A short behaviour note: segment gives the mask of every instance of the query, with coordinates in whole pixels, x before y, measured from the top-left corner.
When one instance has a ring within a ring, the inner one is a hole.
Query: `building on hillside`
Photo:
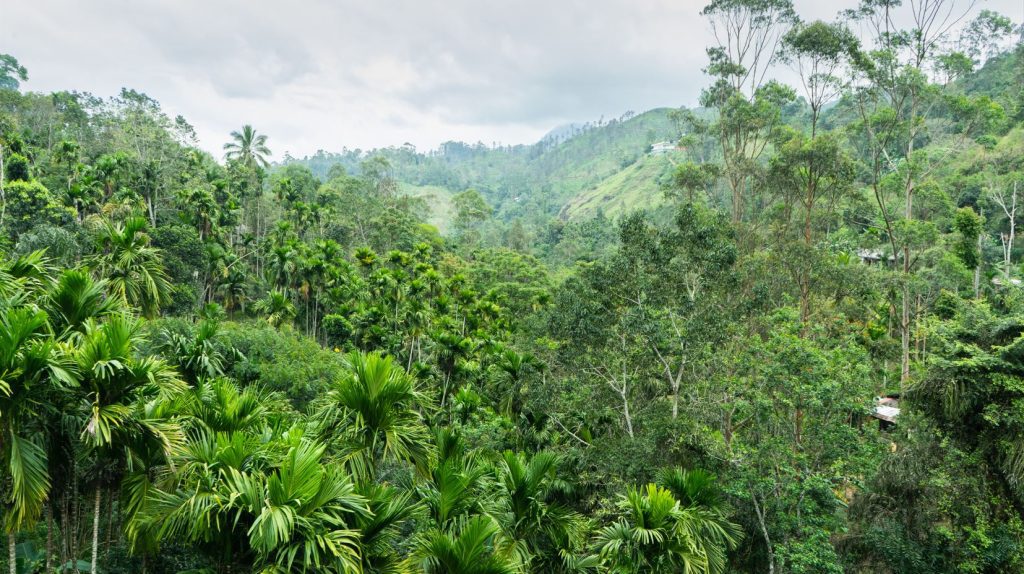
[[[883,252],[879,250],[865,249],[857,249],[857,255],[863,264],[872,265],[880,262],[884,260],[890,265],[894,265],[896,261],[896,257],[892,255],[885,256]]]
[[[673,151],[677,149],[676,144],[666,141],[658,142],[651,145],[650,154],[653,155],[659,155],[668,153]]]
[[[995,276],[991,281],[994,286],[999,288],[1007,286],[1020,287],[1022,284],[1022,280],[1017,278],[1009,278],[1008,280],[998,276]]]
[[[895,425],[901,411],[899,405],[899,394],[891,394],[884,397],[877,397],[872,411],[871,416],[879,421],[879,426],[880,430],[887,430]]]

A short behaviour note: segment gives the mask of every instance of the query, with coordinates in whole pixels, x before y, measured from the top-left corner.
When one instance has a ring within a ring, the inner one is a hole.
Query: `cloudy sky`
[[[534,142],[555,125],[621,115],[625,111],[694,104],[703,84],[704,48],[711,40],[710,29],[698,14],[705,0],[301,0],[39,0],[8,2],[0,15],[0,53],[11,53],[29,69],[30,80],[22,88],[37,91],[73,89],[108,97],[129,86],[158,99],[171,114],[183,114],[197,129],[202,147],[217,153],[230,131],[248,122],[268,136],[277,158],[287,151],[298,157],[320,149],[363,148],[411,143],[424,150],[447,140],[517,143]],[[830,18],[850,0],[796,0],[798,11],[804,19]],[[979,5],[1000,11],[1019,22],[1024,18],[1024,0],[990,0]]]

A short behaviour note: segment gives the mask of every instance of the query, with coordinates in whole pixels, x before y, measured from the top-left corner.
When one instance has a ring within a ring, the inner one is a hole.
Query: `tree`
[[[82,340],[76,351],[75,358],[81,379],[83,420],[82,437],[90,451],[95,466],[91,572],[98,572],[99,531],[102,494],[107,481],[124,472],[134,446],[151,439],[161,445],[168,457],[183,439],[175,422],[151,418],[141,407],[147,402],[159,399],[167,400],[185,389],[185,385],[167,364],[153,357],[139,357],[137,348],[142,340],[141,322],[125,313],[109,317],[103,324],[90,320],[85,324]]]
[[[780,59],[795,68],[800,77],[804,97],[811,111],[811,138],[816,136],[821,113],[824,105],[835,100],[841,93],[848,80],[847,65],[859,58],[859,42],[854,34],[845,26],[817,21],[809,24],[799,23],[783,35]]]
[[[840,139],[832,134],[813,135],[813,129],[810,137],[794,132],[789,139],[779,142],[777,155],[771,159],[768,175],[780,190],[789,211],[788,206],[795,204],[802,213],[802,251],[792,255],[797,282],[799,286],[801,318],[806,322],[811,314],[811,292],[813,280],[815,247],[813,235],[814,216],[821,203],[826,204],[826,215],[830,215],[843,195],[851,190],[855,172],[855,164],[842,147]]]
[[[0,54],[0,89],[18,90],[20,82],[28,81],[28,76],[27,69],[23,66],[19,64],[18,60],[9,54]]]
[[[289,298],[286,293],[275,289],[269,292],[266,297],[258,301],[254,305],[254,311],[264,316],[269,324],[274,327],[279,327],[284,324],[290,324],[296,315],[296,311],[295,306]]]
[[[999,180],[995,178],[991,178],[986,190],[991,201],[997,205],[1006,217],[1008,228],[1007,232],[999,233],[1003,252],[1003,275],[1005,280],[1009,280],[1012,263],[1012,252],[1015,244],[1016,234],[1016,220],[1018,208],[1018,181],[1013,181],[1012,185],[1008,182]]]
[[[649,484],[641,489],[630,488],[619,500],[620,518],[614,523],[599,530],[595,539],[601,554],[611,572],[632,573],[649,572],[653,574],[684,571],[702,574],[724,574],[726,563],[724,559],[726,551],[736,545],[739,534],[736,527],[696,505],[683,507],[670,490],[654,484]]]
[[[936,56],[940,40],[951,32],[967,13],[971,7],[960,8],[951,0],[926,0],[913,6],[906,16],[911,25],[907,30],[896,29],[901,3],[897,0],[865,0],[858,8],[845,12],[846,17],[864,23],[874,36],[868,55],[857,62],[859,85],[852,96],[859,122],[853,124],[854,142],[866,167],[867,177],[890,248],[899,261],[900,281],[901,382],[909,384],[911,372],[910,342],[912,294],[910,284],[915,259],[912,255],[915,249],[928,242],[929,224],[915,220],[914,193],[975,127],[978,117],[972,114],[955,133],[954,144],[937,153],[922,152],[918,146],[939,127],[932,120],[940,94],[928,74]]]
[[[964,51],[965,55],[972,59],[973,63],[983,64],[989,58],[999,53],[1002,42],[1013,34],[1015,28],[1011,19],[1003,15],[984,8],[963,30],[958,42]]]
[[[56,197],[43,184],[36,180],[28,181],[18,180],[4,183],[3,209],[5,227],[15,237],[22,235],[36,225],[43,223],[58,225],[64,224],[74,219],[74,212],[68,208],[64,207]]]
[[[973,271],[974,277],[974,294],[976,298],[980,295],[981,245],[983,225],[983,219],[969,207],[964,207],[957,211],[954,221],[954,227],[959,235],[954,246],[954,252],[967,268]]]
[[[322,402],[318,414],[320,436],[337,444],[341,455],[352,475],[363,481],[373,481],[384,462],[409,462],[421,471],[425,471],[432,455],[427,432],[420,409],[426,406],[425,399],[416,388],[413,379],[390,357],[374,353],[367,354],[352,352],[346,358],[349,373],[333,385]]]
[[[101,222],[97,235],[97,253],[92,260],[93,269],[98,277],[105,280],[111,294],[120,299],[126,304],[140,309],[143,315],[148,318],[156,316],[161,306],[169,300],[172,288],[161,261],[161,250],[151,246],[145,217],[130,217],[122,224],[105,220]]]
[[[569,484],[558,477],[559,458],[552,453],[539,452],[529,457],[506,450],[496,465],[495,472],[501,495],[498,518],[507,537],[523,545],[520,559],[532,571],[555,572],[564,571],[570,566],[578,568],[597,561],[592,558],[580,560],[579,554],[585,543],[587,524],[583,517],[561,502],[559,498],[569,490]]]
[[[360,571],[361,556],[359,522],[371,518],[367,499],[360,495],[339,466],[324,461],[325,445],[299,438],[288,440],[278,437],[269,450],[242,433],[216,434],[203,432],[194,435],[175,463],[181,469],[178,484],[172,490],[155,490],[146,513],[134,527],[137,532],[154,528],[162,539],[192,541],[215,559],[221,570],[303,572],[315,571],[342,574]]]
[[[0,423],[2,430],[0,437],[0,457],[7,479],[2,488],[4,526],[8,537],[10,573],[16,574],[15,547],[16,534],[39,518],[50,489],[49,462],[43,439],[46,419],[53,414],[53,393],[73,388],[77,384],[75,370],[64,348],[58,345],[49,334],[46,313],[29,305],[0,304]]]
[[[501,544],[501,532],[499,526],[488,516],[474,516],[459,520],[450,530],[434,529],[421,536],[417,542],[416,554],[420,567],[428,574],[511,574],[517,572],[516,564],[513,560],[498,553],[497,549]]]
[[[744,216],[750,180],[757,167],[757,161],[768,145],[772,133],[779,123],[779,111],[781,106],[793,99],[793,91],[773,81],[766,81],[769,70],[776,63],[782,37],[795,22],[796,17],[790,0],[714,0],[701,11],[709,20],[718,45],[707,49],[709,64],[705,71],[715,79],[714,84],[701,93],[701,105],[718,109],[719,116],[715,126],[722,154],[724,173],[732,195],[733,222],[739,222]]]
[[[478,243],[480,239],[479,226],[490,217],[492,209],[475,189],[469,189],[454,196],[452,200],[456,213],[453,225],[458,236],[469,244],[474,245]]]
[[[237,161],[251,169],[258,168],[266,168],[270,165],[267,158],[273,154],[266,145],[267,136],[256,132],[251,125],[246,124],[241,131],[235,131],[231,132],[232,141],[224,144],[225,156],[229,161]]]

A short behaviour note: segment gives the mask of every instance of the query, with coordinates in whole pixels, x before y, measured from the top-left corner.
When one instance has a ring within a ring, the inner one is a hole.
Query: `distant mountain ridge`
[[[371,156],[382,156],[388,160],[402,188],[412,195],[427,195],[435,216],[451,213],[442,192],[457,193],[471,188],[477,189],[494,208],[496,217],[506,220],[544,216],[568,219],[592,215],[599,210],[611,215],[637,207],[644,207],[660,201],[659,181],[672,165],[668,157],[647,157],[652,143],[677,140],[682,135],[679,125],[670,117],[671,108],[658,108],[639,114],[628,113],[608,121],[564,124],[553,129],[535,144],[492,147],[479,143],[445,142],[438,150],[419,152],[410,146],[392,147],[368,151],[347,149],[339,153],[319,152],[313,156],[290,161],[308,166],[321,179],[325,179],[333,166],[342,166],[349,174],[358,174],[360,162]],[[434,217],[435,223],[443,225],[443,218]]]

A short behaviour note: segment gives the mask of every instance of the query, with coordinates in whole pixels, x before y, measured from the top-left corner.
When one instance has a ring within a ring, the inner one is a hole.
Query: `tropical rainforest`
[[[868,0],[828,22],[802,20],[788,0],[713,0],[701,11],[719,41],[707,49],[706,86],[697,107],[653,110],[559,128],[534,145],[443,144],[439,149],[348,149],[271,162],[274,138],[247,124],[225,137],[222,156],[201,151],[191,125],[142,92],[128,89],[109,99],[75,91],[36,93],[20,89],[30,72],[12,55],[0,55],[0,506],[10,574],[49,573],[693,573],[1024,573],[1024,277],[1017,223],[1024,210],[1024,48],[1021,28],[1002,15],[950,0]]]

